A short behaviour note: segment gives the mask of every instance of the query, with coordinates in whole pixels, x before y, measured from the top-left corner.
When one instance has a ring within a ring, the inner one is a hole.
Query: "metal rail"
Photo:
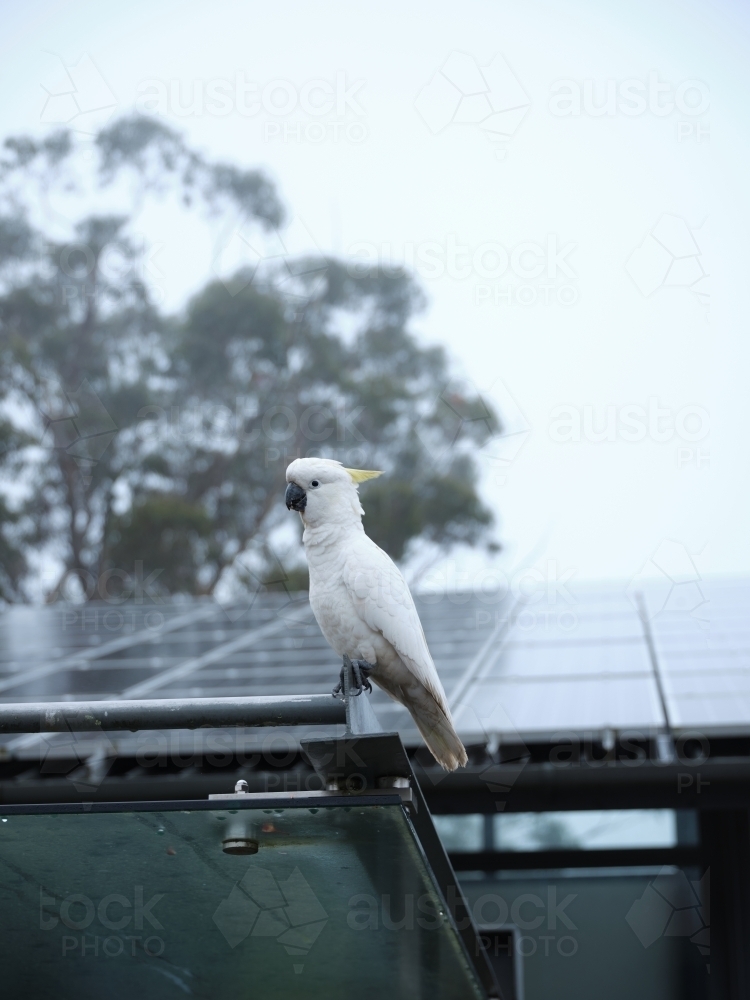
[[[236,727],[253,727],[345,724],[347,720],[345,702],[323,694],[291,696],[260,696],[232,698],[161,699],[47,703],[22,703],[0,704],[0,734],[58,732],[129,731]]]

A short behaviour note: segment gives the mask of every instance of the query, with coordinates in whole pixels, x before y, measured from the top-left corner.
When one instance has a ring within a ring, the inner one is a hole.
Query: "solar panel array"
[[[687,584],[685,607],[676,606],[656,613],[651,620],[656,655],[663,678],[670,724],[678,731],[696,729],[708,735],[723,733],[747,734],[750,729],[750,583],[741,580],[713,582],[701,588],[705,603],[698,605]],[[698,623],[698,628],[688,628],[688,622]]]
[[[750,586],[747,580],[674,583],[656,580],[642,585],[640,591],[618,585],[570,587],[571,601],[553,605],[527,603],[516,608],[500,645],[456,695],[453,706],[459,730],[469,736],[490,733],[517,733],[524,739],[557,735],[561,732],[653,734],[670,730],[677,735],[696,730],[703,734],[747,734],[750,730]]]
[[[468,741],[554,738],[563,732],[581,734],[699,730],[705,733],[750,733],[750,580],[720,580],[697,584],[645,583],[638,595],[622,584],[567,585],[562,594],[520,596],[481,593],[424,594],[416,599],[420,615],[460,733]],[[320,633],[304,595],[268,593],[240,605],[222,606],[210,600],[115,605],[103,604],[7,607],[0,617],[0,700],[10,702],[325,693],[336,683],[340,664]],[[384,729],[399,729],[408,745],[421,742],[408,714],[376,688],[371,701]],[[27,756],[38,752],[39,737],[3,737],[3,755]],[[132,751],[138,736],[111,733],[111,742],[121,753]],[[232,735],[244,745],[256,745],[262,734],[247,730]],[[44,737],[48,746],[65,749],[66,735]],[[179,736],[192,745],[206,737],[199,733]]]

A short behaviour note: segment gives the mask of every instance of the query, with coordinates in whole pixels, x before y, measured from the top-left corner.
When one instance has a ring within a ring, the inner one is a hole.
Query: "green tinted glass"
[[[482,995],[401,805],[378,804],[265,810],[224,808],[176,810],[167,803],[160,811],[19,814],[7,812],[0,825],[0,884],[4,991],[9,996],[72,998],[105,996],[111,1000],[158,997],[255,998],[462,997]]]

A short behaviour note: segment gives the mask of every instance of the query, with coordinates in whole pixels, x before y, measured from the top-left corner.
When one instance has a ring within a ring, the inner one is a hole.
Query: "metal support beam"
[[[403,787],[411,789],[413,799],[404,805],[417,840],[428,861],[432,874],[464,944],[467,958],[481,979],[488,998],[498,998],[500,994],[487,956],[479,938],[472,916],[426,805],[422,792],[398,733],[379,732],[359,735],[349,733],[342,739],[302,739],[301,744],[303,752],[327,787],[343,787],[355,792],[347,797],[353,806],[368,788],[373,791]],[[365,698],[364,694],[351,698],[354,704]],[[394,784],[400,780],[404,785]]]
[[[0,704],[0,734],[55,732],[129,731],[236,727],[250,727],[346,724],[346,704],[328,695],[300,695],[296,696],[259,696],[239,698],[213,698],[11,704]]]
[[[355,688],[351,669],[344,668],[343,672],[344,688],[343,697],[346,709],[347,732],[355,735],[382,732],[382,728],[364,691],[357,693]]]
[[[637,848],[584,850],[580,849],[549,849],[534,851],[498,851],[452,852],[448,856],[455,871],[481,871],[488,872],[512,870],[578,869],[625,867],[661,867],[667,865],[684,866],[701,864],[700,848],[694,847],[676,847],[672,848]]]

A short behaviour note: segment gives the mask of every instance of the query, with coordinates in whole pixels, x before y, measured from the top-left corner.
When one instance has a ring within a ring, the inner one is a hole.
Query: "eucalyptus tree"
[[[67,191],[79,183],[80,150],[69,133],[6,140],[0,170],[0,456],[4,487],[0,511],[0,597],[21,599],[42,566],[57,566],[47,596],[111,597],[148,587],[151,593],[212,594],[221,585],[254,586],[250,577],[304,585],[281,502],[285,465],[300,453],[338,458],[351,466],[384,468],[389,488],[376,481],[363,488],[367,531],[397,559],[407,558],[421,545],[442,553],[459,543],[487,543],[492,516],[477,495],[476,449],[499,429],[496,414],[476,393],[455,381],[444,349],[422,345],[411,331],[412,318],[424,304],[421,292],[408,273],[349,266],[321,255],[264,259],[224,280],[211,280],[175,315],[166,315],[153,298],[133,220],[149,197],[179,191],[185,210],[233,211],[266,232],[282,228],[285,214],[275,189],[261,171],[211,161],[189,147],[178,134],[149,118],[122,119],[96,136],[87,165],[87,191],[116,190],[118,210],[73,218],[68,233],[52,235],[39,208],[52,189]]]

